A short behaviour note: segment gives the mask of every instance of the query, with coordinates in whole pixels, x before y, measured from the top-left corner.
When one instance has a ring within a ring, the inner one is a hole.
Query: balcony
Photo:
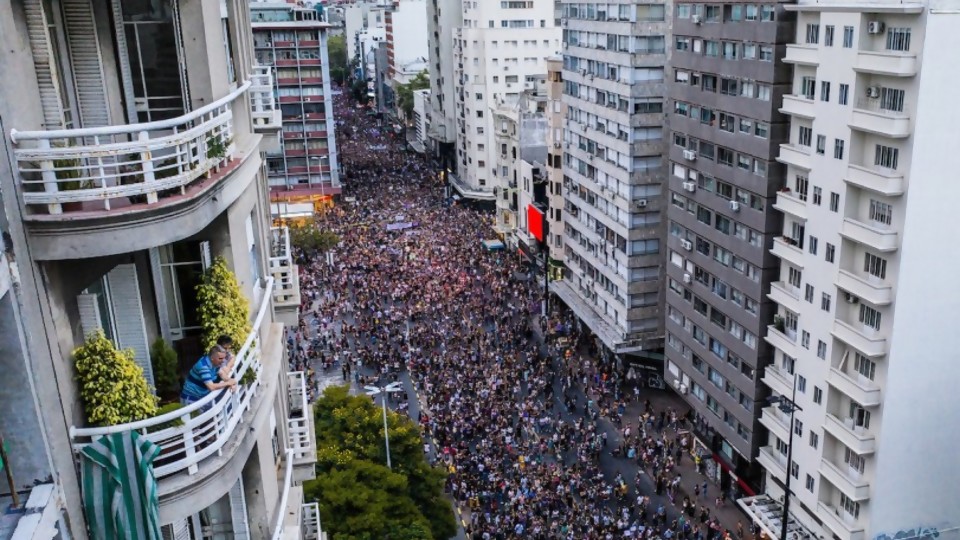
[[[807,220],[807,209],[806,202],[799,199],[794,192],[788,191],[781,191],[777,193],[777,198],[773,207],[782,212],[790,214],[799,218],[805,221]]]
[[[760,448],[757,461],[766,471],[778,478],[782,482],[786,480],[786,456],[782,455],[771,446],[764,446]]]
[[[849,124],[852,129],[865,132],[893,138],[903,138],[909,136],[911,132],[910,119],[906,113],[901,111],[895,111],[883,108],[881,100],[873,98],[858,98],[854,107]]]
[[[880,404],[881,396],[881,391],[878,385],[874,382],[859,374],[851,376],[835,367],[832,367],[827,377],[827,382],[834,387],[857,402],[866,407],[876,406]]]
[[[271,256],[269,260],[269,270],[275,281],[274,296],[274,303],[278,319],[291,326],[296,326],[299,322],[298,318],[301,301],[298,267],[294,263],[291,252],[289,227],[273,227],[271,231]]]
[[[776,237],[774,240],[771,253],[781,259],[786,261],[795,266],[802,269],[804,265],[803,261],[804,257],[803,251],[794,243],[787,240],[786,237]]]
[[[787,396],[791,395],[793,388],[793,376],[784,372],[774,364],[770,364],[765,367],[762,382],[772,389],[776,393]]]
[[[274,96],[273,81],[273,68],[269,66],[262,66],[256,65],[252,67],[250,97],[254,130],[261,132],[269,132],[275,134],[282,127],[279,107]]]
[[[298,482],[315,478],[316,448],[316,438],[313,420],[312,407],[308,402],[307,383],[305,372],[287,372],[288,403],[287,436],[288,434],[287,448],[294,462],[294,480]]]
[[[817,515],[830,530],[841,540],[866,540],[865,531],[863,527],[857,524],[857,520],[848,514],[832,506],[819,502],[817,509]]]
[[[4,508],[8,510],[0,521],[0,540],[36,540],[52,538],[69,538],[69,530],[60,530],[67,525],[62,519],[63,507],[64,502],[59,485],[51,483],[37,484],[20,494],[20,509],[14,511],[10,495],[5,495],[0,498]]]
[[[273,288],[273,278],[268,278],[251,330],[237,353],[233,376],[238,380],[251,369],[257,376],[253,382],[239,386],[235,392],[225,389],[213,392],[197,402],[160,416],[126,424],[97,428],[72,427],[69,432],[75,452],[106,434],[135,431],[161,448],[161,452],[154,462],[162,523],[169,523],[185,517],[216,502],[234,486],[258,438],[257,427],[268,425],[279,385],[282,356],[282,325],[272,323],[267,315],[270,310],[269,296]]]
[[[866,300],[872,304],[880,306],[888,305],[892,303],[893,297],[892,287],[881,279],[868,274],[868,276],[864,277],[849,271],[841,269],[838,273],[836,284],[838,287]]]
[[[800,298],[800,291],[784,282],[780,281],[770,283],[770,292],[767,296],[776,303],[794,312],[799,312],[800,308],[799,304]]]
[[[811,148],[793,144],[780,144],[780,152],[776,159],[781,163],[794,166],[802,169],[809,170],[812,168],[811,157]]]
[[[774,325],[768,325],[767,330],[766,341],[789,356],[793,357],[797,357],[796,342],[796,336],[795,331],[790,335],[777,329]],[[792,384],[789,385],[792,389]]]
[[[860,243],[882,252],[891,252],[898,249],[898,234],[895,230],[877,228],[852,218],[845,218],[840,231],[841,236],[853,241]]]
[[[822,477],[826,479],[853,500],[859,502],[869,498],[870,485],[867,481],[863,479],[862,474],[855,470],[845,465],[841,466],[835,465],[823,458],[820,464],[819,471]]]
[[[320,520],[319,507],[318,503],[311,503],[302,505],[301,512],[301,528],[302,540],[326,540],[326,535],[322,530]]]
[[[904,175],[894,171],[877,167],[868,167],[850,164],[848,168],[845,181],[860,188],[868,190],[889,196],[898,196],[903,194],[904,190]]]
[[[774,405],[763,408],[760,419],[760,423],[764,425],[768,430],[782,440],[785,441],[789,440],[790,424],[788,417]]]
[[[799,65],[814,66],[819,66],[819,59],[817,45],[795,44],[787,44],[786,54],[783,60],[786,63],[790,63]]]
[[[784,95],[783,98],[782,106],[779,110],[781,113],[802,118],[811,119],[815,119],[814,108],[814,100],[798,95]]]
[[[875,436],[867,430],[861,427],[854,426],[854,422],[852,418],[846,418],[842,420],[833,414],[827,414],[825,417],[824,427],[826,431],[856,453],[860,455],[865,455],[875,453]]]
[[[917,59],[916,54],[897,52],[887,52],[859,51],[854,66],[856,72],[903,77],[911,77],[917,74]]]
[[[865,355],[871,357],[878,357],[887,354],[887,339],[877,336],[875,332],[871,328],[870,332],[865,331],[859,324],[855,325],[841,320],[835,320],[832,335],[837,338],[858,350]]]
[[[234,132],[234,114],[246,114],[244,96],[252,84],[248,81],[224,98],[177,118],[155,122],[80,129],[24,132],[13,130],[10,137],[17,145],[14,155],[19,174],[19,193],[25,209],[24,218],[32,236],[33,257],[40,260],[74,259],[127,253],[174,242],[198,233],[226,209],[245,191],[259,172],[261,165],[259,147],[261,136]]]

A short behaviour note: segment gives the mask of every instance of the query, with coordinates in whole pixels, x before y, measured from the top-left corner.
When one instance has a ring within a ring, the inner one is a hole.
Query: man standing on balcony
[[[224,388],[236,389],[237,382],[229,377],[221,377],[220,369],[226,367],[227,349],[221,345],[217,344],[194,364],[188,375],[181,391],[181,404],[185,406],[198,401],[207,396],[210,392]],[[209,408],[210,404],[203,408]]]
[[[236,357],[233,351],[233,338],[227,335],[221,335],[218,339],[216,344],[226,351],[226,360],[217,371],[221,380],[228,380],[233,371],[236,361]]]

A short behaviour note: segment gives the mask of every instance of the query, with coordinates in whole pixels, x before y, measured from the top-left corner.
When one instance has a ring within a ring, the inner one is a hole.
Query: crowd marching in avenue
[[[494,238],[492,216],[448,199],[434,169],[423,157],[407,150],[346,96],[337,94],[338,146],[345,173],[341,202],[316,218],[323,228],[334,231],[342,239],[332,260],[299,254],[302,300],[300,327],[288,335],[292,368],[335,374],[350,383],[388,383],[407,373],[417,391],[399,400],[423,398],[415,408],[432,457],[450,471],[446,489],[462,513],[467,539],[563,539],[594,540],[641,538],[713,540],[744,538],[742,526],[727,531],[711,513],[730,502],[709,496],[707,483],[682,492],[677,460],[691,460],[682,411],[655,410],[631,381],[623,381],[611,366],[590,356],[588,339],[575,330],[569,316],[556,313],[548,320],[539,314],[542,292],[515,253],[486,251],[481,241]],[[600,460],[616,460],[629,473],[603,471]],[[640,415],[628,416],[627,406],[647,401]],[[552,339],[557,328],[567,337]]]

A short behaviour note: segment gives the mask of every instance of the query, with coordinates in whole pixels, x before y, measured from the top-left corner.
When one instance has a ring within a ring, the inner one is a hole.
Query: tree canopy
[[[328,59],[330,63],[329,73],[332,79],[339,82],[342,85],[347,79],[350,74],[350,68],[345,37],[342,35],[330,36],[327,42],[328,54]]]
[[[332,540],[444,540],[456,534],[456,524],[451,506],[443,496],[444,472],[429,465],[424,457],[419,429],[408,417],[390,412],[388,416],[392,470],[386,467],[381,409],[365,396],[350,396],[346,387],[329,387],[315,405],[315,420],[318,453],[317,478],[304,484],[306,499],[319,502],[324,529]]]
[[[427,70],[423,70],[414,77],[409,83],[397,85],[396,91],[397,97],[397,104],[404,114],[404,118],[411,118],[414,107],[414,92],[418,90],[430,89],[430,80]]]
[[[298,249],[308,254],[315,254],[319,252],[324,252],[338,245],[340,241],[339,236],[334,232],[327,230],[322,230],[315,224],[311,223],[309,224],[290,226],[290,240],[292,245]]]

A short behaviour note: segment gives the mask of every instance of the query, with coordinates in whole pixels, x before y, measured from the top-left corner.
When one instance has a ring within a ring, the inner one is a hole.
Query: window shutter
[[[37,79],[44,118],[44,128],[49,129],[58,129],[63,127],[64,122],[61,97],[59,90],[58,73],[51,47],[48,24],[48,17],[43,8],[41,0],[25,0],[24,9],[27,25],[30,46]]]
[[[145,325],[135,264],[123,264],[117,266],[106,275],[109,284],[111,305],[113,310],[116,327],[116,340],[118,348],[125,349],[133,349],[135,362],[142,368],[148,384],[154,386],[154,381],[149,353],[149,345]]]
[[[107,94],[100,50],[92,4],[91,0],[61,0],[64,22],[69,50],[80,120],[83,127],[102,127],[110,124]]]
[[[239,478],[229,492],[229,497],[233,530],[233,538],[236,540],[250,540],[249,527],[242,478]]]
[[[96,294],[82,294],[77,297],[82,332],[85,338],[97,330],[102,328],[99,306]]]
[[[200,241],[201,261],[202,267],[204,271],[208,269],[212,264],[210,245],[209,241]]]
[[[189,524],[188,520],[186,518],[177,521],[162,528],[162,536],[163,540],[191,540]]]

